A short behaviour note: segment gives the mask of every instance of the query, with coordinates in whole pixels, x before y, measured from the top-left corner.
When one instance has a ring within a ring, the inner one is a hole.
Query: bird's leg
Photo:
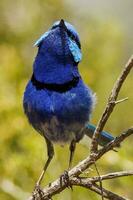
[[[36,184],[36,186],[39,186],[40,185],[46,171],[54,155],[54,151],[53,144],[50,142],[52,141],[50,141],[46,138],[45,138],[47,146],[47,152],[48,158],[45,164],[42,172]]]
[[[69,183],[69,178],[68,171],[71,167],[72,162],[75,150],[76,146],[76,141],[74,140],[72,140],[69,147],[70,153],[69,161],[68,170],[63,171],[65,172],[60,176],[60,183],[62,187],[63,181],[66,186],[71,188],[72,190],[72,187]]]
[[[76,141],[74,140],[72,140],[70,145],[69,147],[70,153],[69,162],[68,171],[71,167],[73,158],[76,147]]]

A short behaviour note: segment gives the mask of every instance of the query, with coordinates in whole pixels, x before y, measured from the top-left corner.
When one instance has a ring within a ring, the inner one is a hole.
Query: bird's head
[[[44,82],[51,83],[63,83],[69,81],[73,79],[73,77],[80,77],[77,66],[78,64],[81,60],[82,56],[81,51],[81,47],[78,34],[74,27],[70,24],[66,22],[65,23],[63,19],[59,21],[55,22],[50,29],[46,32],[35,42],[34,46],[38,46],[38,51],[33,67],[34,74],[37,80]]]
[[[81,51],[81,47],[78,33],[77,32],[73,26],[67,22],[65,22],[62,18],[61,20],[54,23],[50,29],[46,32],[35,42],[34,46],[38,46],[39,48],[39,52],[43,54],[49,53],[51,56],[55,57],[61,61],[62,61],[65,63],[66,63],[72,58],[75,63],[79,63],[81,60],[82,56]]]

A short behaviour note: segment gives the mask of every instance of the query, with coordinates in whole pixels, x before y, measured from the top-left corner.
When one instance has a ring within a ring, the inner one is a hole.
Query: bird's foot
[[[72,187],[69,180],[69,175],[67,170],[63,171],[65,172],[60,176],[60,183],[61,187],[64,185],[67,187],[72,189]]]
[[[33,191],[32,195],[34,200],[41,200],[43,198],[44,194],[44,193],[39,184],[36,184]]]

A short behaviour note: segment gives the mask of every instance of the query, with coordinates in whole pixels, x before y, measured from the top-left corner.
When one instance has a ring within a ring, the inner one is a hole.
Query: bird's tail
[[[116,138],[111,135],[111,134],[104,131],[102,131],[99,135],[98,139],[98,143],[100,146],[104,146]],[[94,132],[96,128],[95,126],[91,124],[87,124],[85,129],[84,130],[84,134],[90,137],[91,139],[93,136]]]

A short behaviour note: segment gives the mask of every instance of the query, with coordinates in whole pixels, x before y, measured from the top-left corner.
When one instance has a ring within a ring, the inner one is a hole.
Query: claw
[[[32,194],[34,200],[41,200],[43,198],[44,194],[43,190],[40,188],[40,185],[36,184]]]
[[[67,187],[72,189],[72,187],[70,183],[69,178],[68,172],[66,169],[64,172],[60,177],[60,183],[61,187],[64,185]]]

